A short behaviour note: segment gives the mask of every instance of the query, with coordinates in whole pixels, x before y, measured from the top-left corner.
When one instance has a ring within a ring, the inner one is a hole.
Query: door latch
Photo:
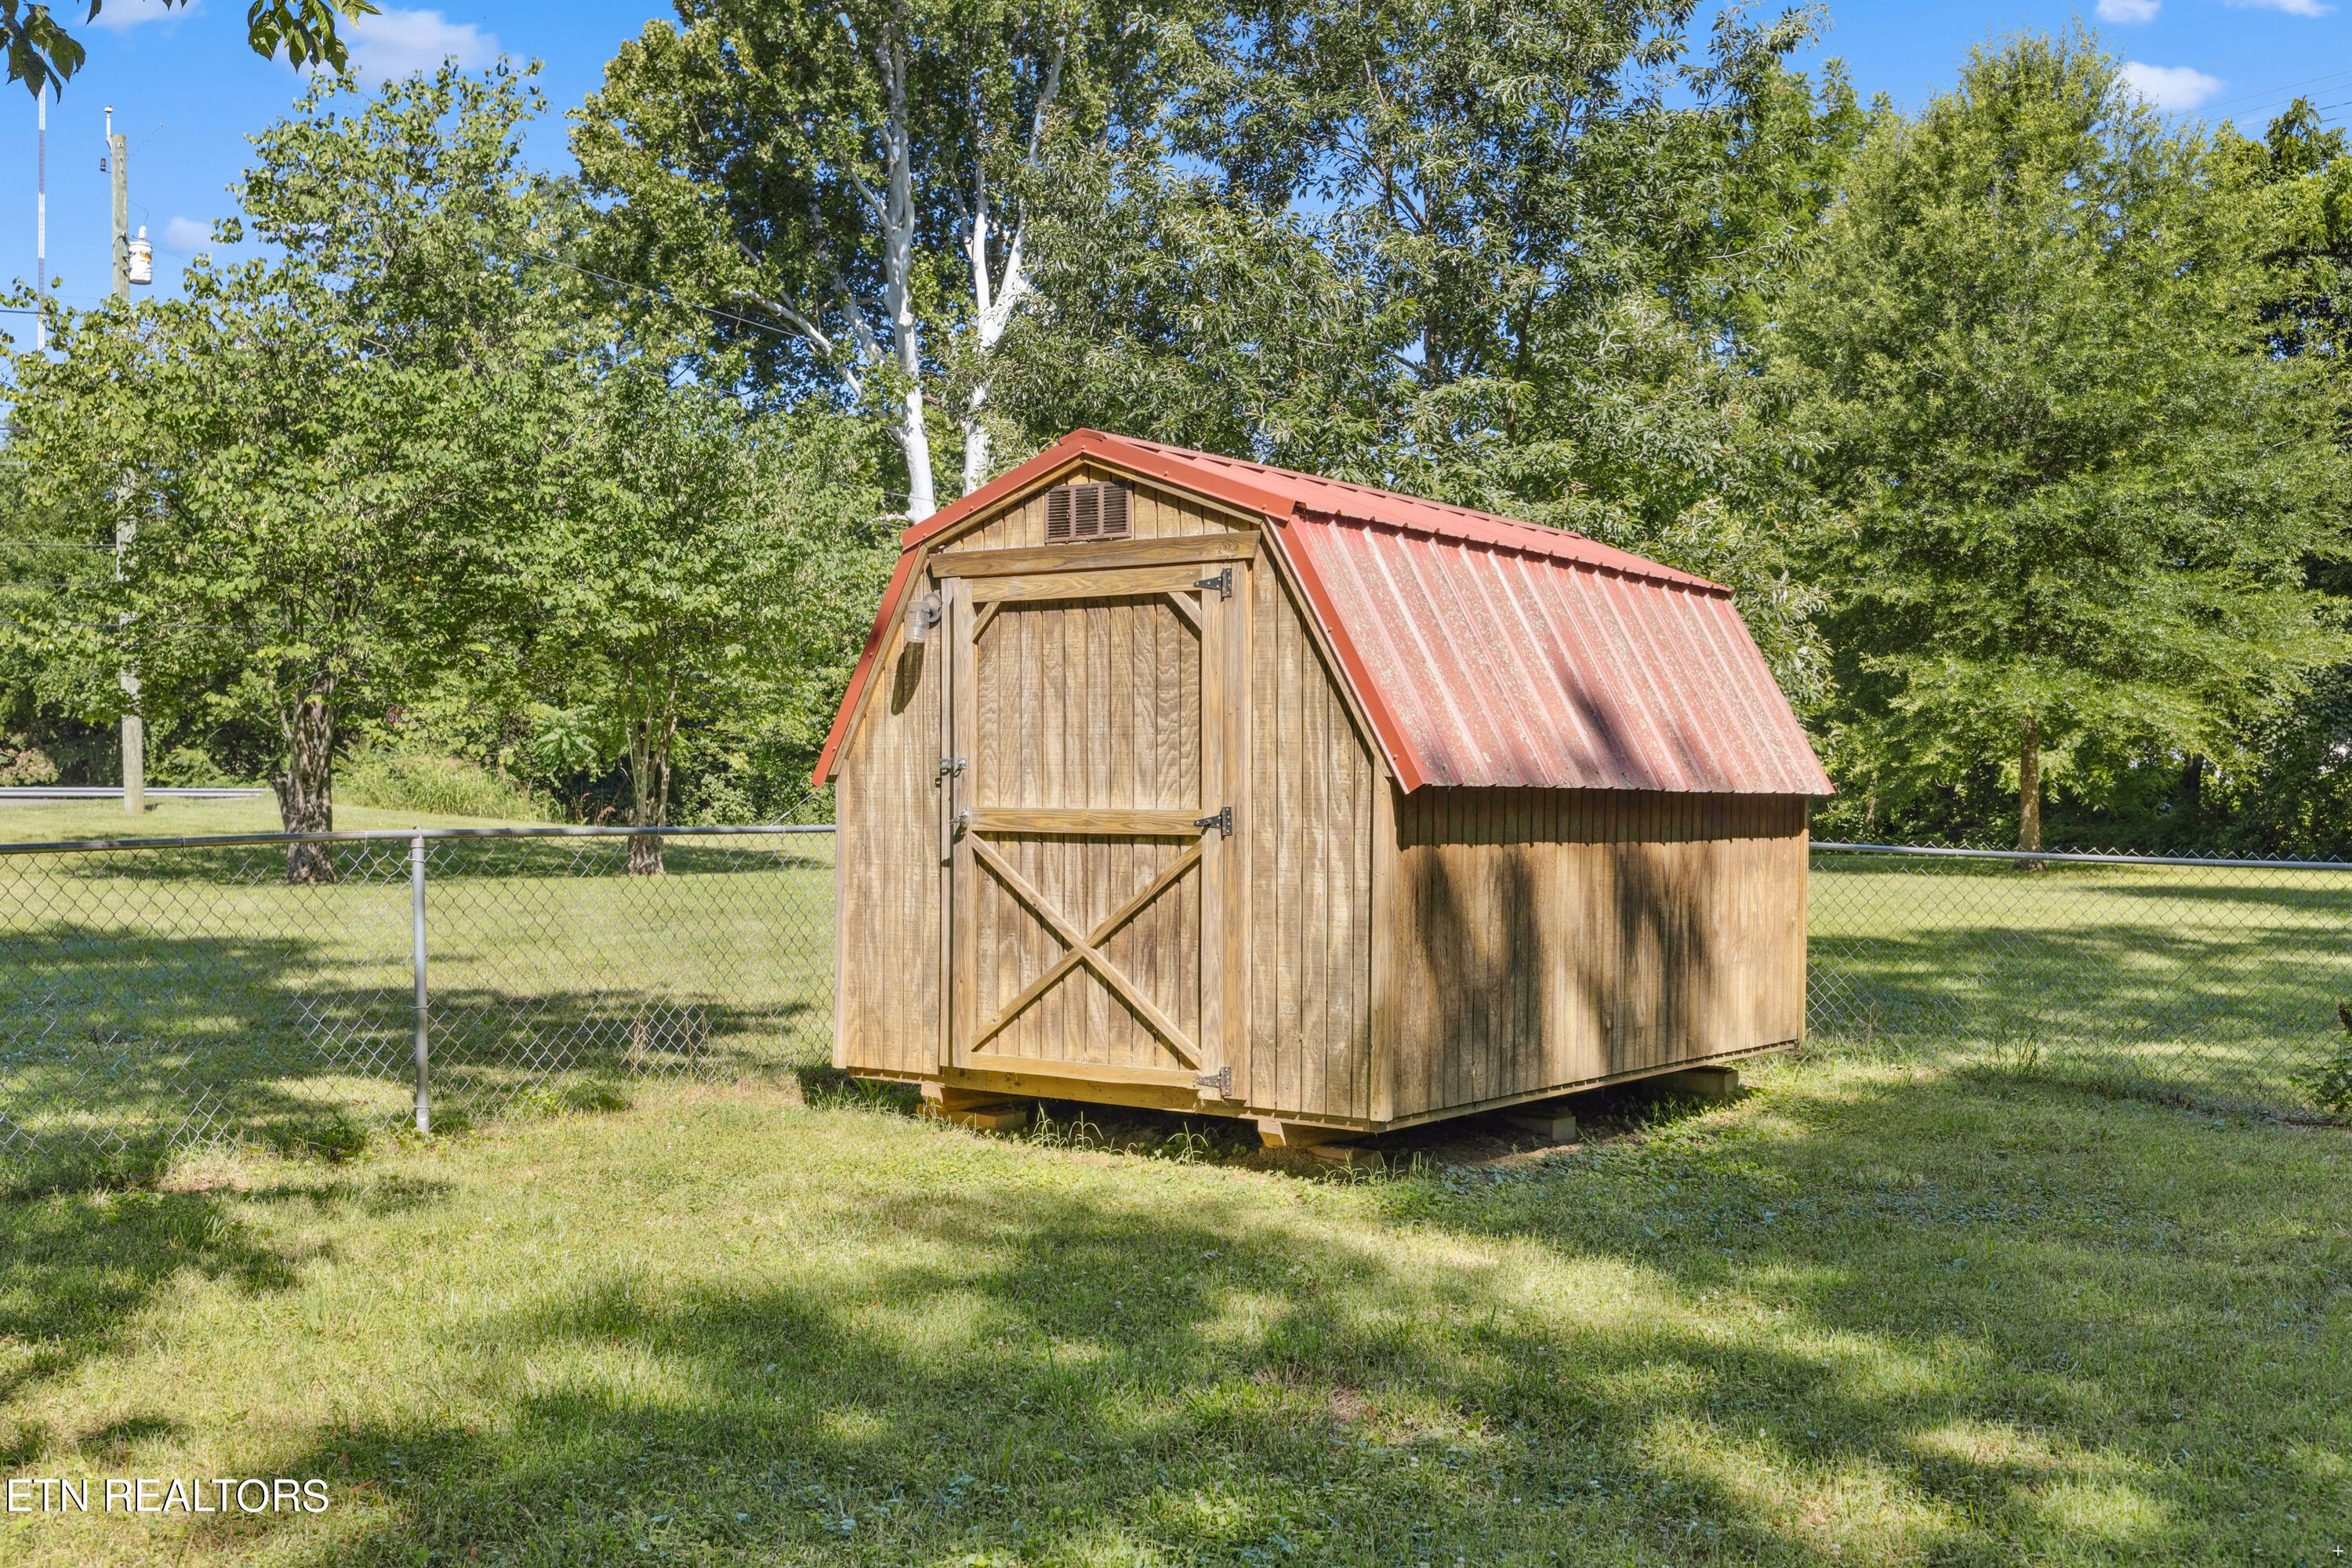
[[[965,772],[968,766],[968,759],[959,756],[940,758],[938,764],[938,774],[942,777],[959,775]]]
[[[1193,1080],[1197,1088],[1213,1090],[1223,1098],[1233,1098],[1233,1076],[1231,1065],[1227,1064],[1213,1073],[1201,1074]]]
[[[1233,808],[1228,805],[1215,814],[1196,818],[1193,823],[1196,827],[1206,829],[1213,828],[1221,831],[1223,836],[1230,837],[1234,831]]]
[[[1230,599],[1234,593],[1233,569],[1229,566],[1221,570],[1215,576],[1200,578],[1193,585],[1197,589],[1205,590],[1213,589],[1217,591],[1221,598]]]

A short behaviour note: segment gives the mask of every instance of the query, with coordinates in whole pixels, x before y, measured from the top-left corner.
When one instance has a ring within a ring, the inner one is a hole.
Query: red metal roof
[[[912,583],[912,565],[922,545],[1083,458],[1201,493],[1267,519],[1266,541],[1291,569],[1402,785],[1597,788],[1828,795],[1832,788],[1723,586],[1560,530],[1212,455],[1081,430],[902,535],[904,553],[817,768],[818,782],[828,780],[885,636]]]

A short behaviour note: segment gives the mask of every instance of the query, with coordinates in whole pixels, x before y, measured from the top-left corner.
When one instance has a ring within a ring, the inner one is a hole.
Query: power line
[[[2332,72],[2320,76],[2220,100],[2205,107],[2211,109],[2222,108],[2233,104],[2271,98],[2301,88],[2352,75],[2352,68]]]

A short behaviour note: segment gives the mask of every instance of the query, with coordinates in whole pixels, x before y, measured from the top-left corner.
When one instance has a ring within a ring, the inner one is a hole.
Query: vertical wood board
[[[1393,1009],[1392,1115],[1410,1116],[1796,1039],[1803,1029],[1804,802],[1798,798],[1578,791],[1426,790],[1395,800],[1394,857],[1384,876],[1383,1017]]]
[[[936,768],[942,721],[941,643],[912,644],[895,632],[870,710],[845,750],[836,796],[836,1063],[845,1068],[907,1072],[931,1071],[940,1032],[942,934],[939,841],[940,805]]]
[[[1371,1115],[1370,961],[1373,763],[1293,595],[1270,559],[1250,573],[1248,897],[1248,1101],[1265,1112],[1366,1119]]]

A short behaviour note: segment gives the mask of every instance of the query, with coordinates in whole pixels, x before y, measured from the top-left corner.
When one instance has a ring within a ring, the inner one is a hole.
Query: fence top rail
[[[0,786],[0,803],[97,799],[122,799],[125,791],[120,786]],[[262,798],[273,794],[268,788],[233,786],[154,786],[144,789],[146,795],[176,799]]]
[[[716,826],[544,826],[482,828],[453,827],[71,840],[0,844],[0,855],[56,854],[114,850],[163,849],[305,843],[371,842],[407,842],[420,838],[443,839],[525,837],[603,837],[651,836],[668,837],[718,836],[829,834],[836,830],[832,824],[801,825],[766,824]]]
[[[2245,859],[2200,857],[2045,851],[1995,850],[1932,847],[1901,846],[1816,841],[1810,846],[1812,851],[2016,862],[2057,862],[2102,865],[2148,865],[2222,868],[2352,871],[2352,861]]]

